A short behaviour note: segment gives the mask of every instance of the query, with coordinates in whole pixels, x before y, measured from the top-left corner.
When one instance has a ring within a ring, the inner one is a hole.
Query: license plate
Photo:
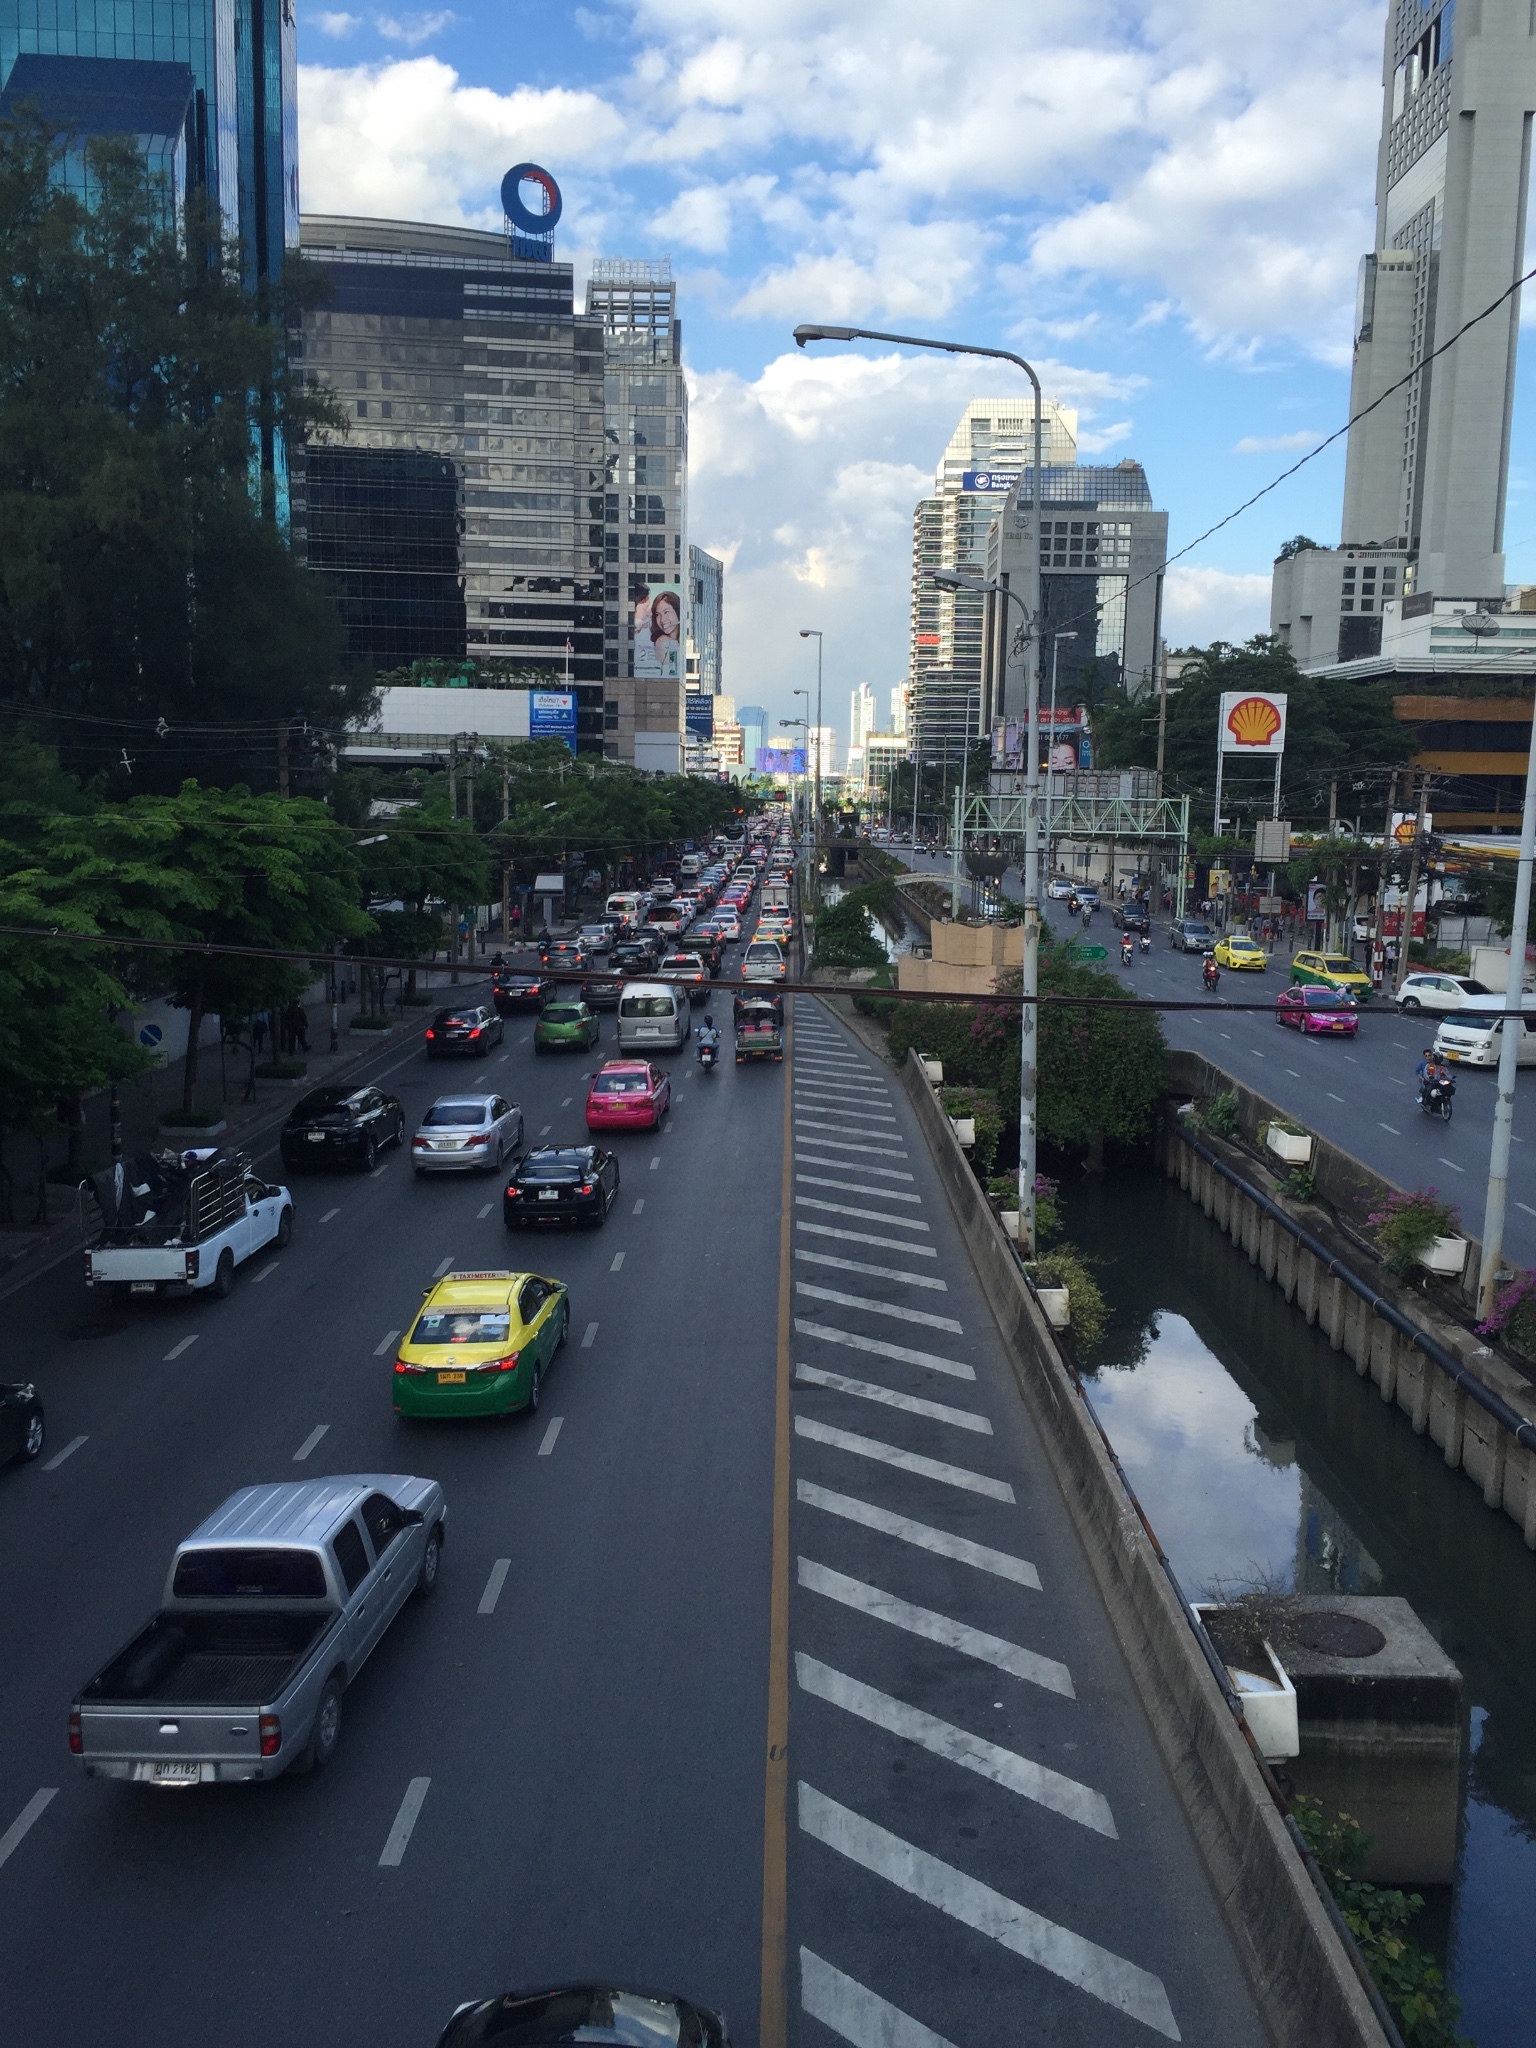
[[[1459,1052],[1452,1050],[1448,1050],[1447,1057],[1453,1061],[1460,1061],[1461,1055]]]
[[[466,1372],[462,1370],[451,1370],[447,1371],[439,1371],[436,1375],[437,1384],[442,1385],[466,1383]]]
[[[130,1285],[130,1292],[134,1294],[154,1294],[156,1290],[156,1283],[152,1281],[132,1281]]]
[[[159,1783],[197,1783],[200,1778],[200,1767],[198,1763],[157,1762],[154,1766],[153,1781]]]
[[[559,1198],[559,1194],[557,1190],[550,1189],[541,1191],[539,1197],[540,1201],[547,1202],[557,1201]]]
[[[325,1143],[325,1137],[323,1133],[317,1132],[311,1132],[306,1134],[308,1142],[317,1143]]]

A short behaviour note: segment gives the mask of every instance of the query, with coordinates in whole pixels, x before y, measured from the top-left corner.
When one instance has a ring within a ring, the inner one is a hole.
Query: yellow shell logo
[[[1243,699],[1232,708],[1227,720],[1227,725],[1238,745],[1259,747],[1268,745],[1281,726],[1281,714],[1272,701],[1264,697],[1252,696]]]

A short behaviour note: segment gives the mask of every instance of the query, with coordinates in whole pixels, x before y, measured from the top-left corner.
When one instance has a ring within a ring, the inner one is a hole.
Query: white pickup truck
[[[121,1161],[91,1183],[104,1224],[84,1256],[86,1285],[114,1297],[182,1295],[205,1290],[222,1299],[231,1291],[236,1267],[269,1244],[287,1245],[293,1230],[293,1201],[287,1186],[263,1182],[244,1153],[213,1148],[191,1152],[157,1151]]]

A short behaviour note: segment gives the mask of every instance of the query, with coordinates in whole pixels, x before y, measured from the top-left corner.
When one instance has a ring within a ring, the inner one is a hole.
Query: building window
[[[366,418],[368,415],[368,400],[358,400],[356,403],[356,416],[360,418]]]
[[[1353,597],[1346,597],[1341,600],[1341,610],[1347,612],[1353,612],[1355,608],[1355,603]]]

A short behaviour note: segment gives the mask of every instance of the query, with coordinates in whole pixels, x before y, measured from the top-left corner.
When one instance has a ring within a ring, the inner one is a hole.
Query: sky
[[[595,256],[671,256],[692,404],[689,538],[725,560],[724,689],[780,717],[816,672],[811,627],[823,632],[825,721],[847,734],[849,690],[870,680],[882,715],[906,665],[911,514],[967,401],[1028,391],[1020,371],[876,345],[794,347],[800,321],[864,325],[1015,350],[1080,417],[1079,460],[1141,460],[1171,530],[1165,620],[1170,645],[1241,639],[1267,628],[1270,563],[1287,537],[1339,540],[1342,443],[1211,539],[1198,537],[1345,420],[1356,265],[1372,242],[1385,0],[1145,0],[1133,7],[1102,0],[839,0],[622,0],[610,6],[470,0],[457,10],[304,9],[300,15],[300,196],[304,210],[501,227],[500,180],[510,164],[531,159],[552,171],[565,198],[556,254],[576,263],[578,303]],[[1536,370],[1521,366],[1507,524],[1508,575],[1536,580]]]

